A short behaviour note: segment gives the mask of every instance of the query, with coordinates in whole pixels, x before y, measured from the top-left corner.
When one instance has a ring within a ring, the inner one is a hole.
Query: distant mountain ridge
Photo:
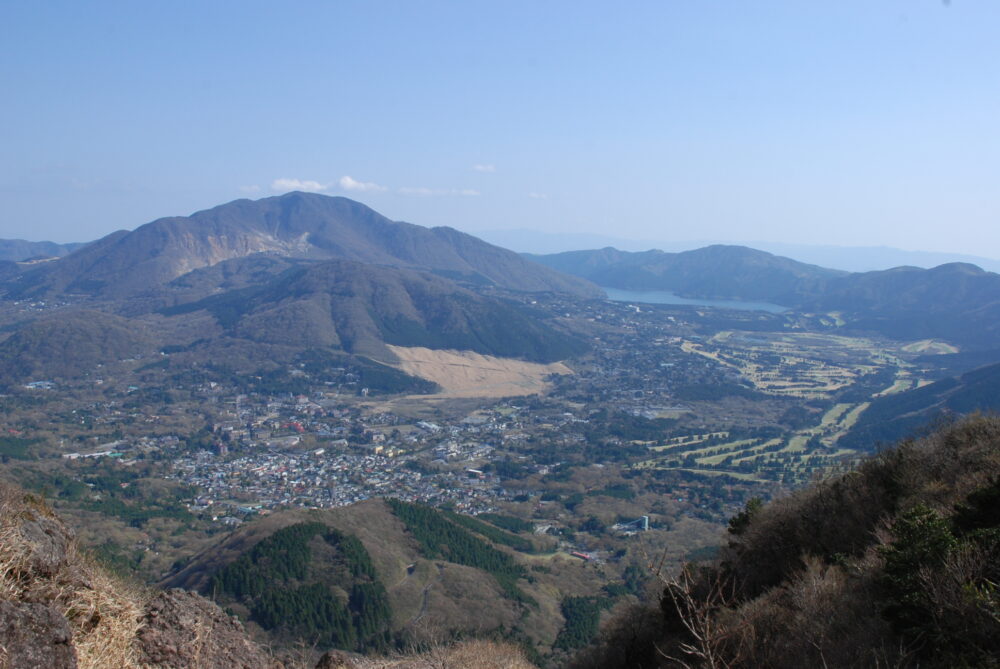
[[[368,263],[433,271],[451,278],[523,291],[560,291],[582,296],[599,294],[596,288],[576,278],[559,274],[450,227],[429,228],[390,220],[366,206],[346,198],[296,192],[255,201],[239,200],[184,217],[162,218],[130,231],[117,231],[56,262],[27,271],[10,289],[15,297],[67,293],[117,299],[142,293],[190,272],[226,260],[265,253],[294,258],[319,259],[340,258]]]
[[[577,251],[544,256],[525,256],[554,269],[585,278],[599,285],[630,290],[670,290],[682,296],[715,299],[731,299],[762,300],[785,305],[791,305],[814,293],[823,283],[847,273],[806,264],[746,247],[716,245],[690,251],[671,253],[655,250],[634,253],[619,251],[611,247],[590,251]]]
[[[800,303],[799,308],[820,311],[838,311],[843,313],[853,328],[877,332],[899,339],[942,338],[971,348],[984,349],[995,348],[1000,334],[1000,275],[963,263],[952,263],[929,269],[902,267],[883,271],[852,274],[829,281],[813,298]]]
[[[86,243],[59,243],[47,241],[34,242],[18,239],[0,239],[0,261],[13,261],[18,262],[38,257],[62,257],[86,245]]]
[[[967,263],[950,263],[930,269],[903,267],[874,272],[850,273],[808,265],[753,249],[736,246],[713,246],[674,254],[657,251],[630,253],[611,248],[529,257],[552,268],[587,279],[603,286],[631,290],[668,290],[684,297],[713,299],[718,298],[773,302],[803,312],[839,312],[848,329],[882,334],[897,339],[941,338],[970,348],[995,348],[1000,332],[1000,276]]]
[[[841,246],[829,244],[790,243],[748,239],[687,239],[683,240],[626,238],[602,234],[579,232],[558,233],[524,229],[474,230],[475,235],[491,243],[525,254],[549,255],[571,251],[580,251],[611,247],[625,251],[639,252],[654,249],[670,252],[682,252],[719,244],[748,247],[790,258],[803,263],[850,272],[876,271],[901,266],[914,266],[925,268],[956,262],[971,263],[993,272],[1000,272],[1000,259],[962,253],[935,251],[907,250],[884,246]]]

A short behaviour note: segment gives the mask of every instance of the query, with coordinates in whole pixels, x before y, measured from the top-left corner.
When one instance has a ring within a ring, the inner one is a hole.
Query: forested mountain
[[[894,338],[908,339],[940,338],[977,348],[994,348],[1000,334],[1000,275],[963,263],[952,263],[929,269],[903,267],[877,272],[858,273],[836,278],[828,282],[813,296],[797,305],[801,309],[842,312],[853,328],[878,332]]]
[[[788,306],[798,304],[805,297],[813,295],[827,280],[847,274],[841,271],[827,269],[741,246],[714,245],[699,249],[677,253],[669,253],[657,250],[631,253],[609,248],[591,251],[578,251],[542,256],[526,256],[555,269],[587,279],[599,285],[630,290],[669,290],[683,296],[706,298],[760,300]]]
[[[528,569],[529,555],[541,545],[529,535],[516,534],[475,518],[393,499],[371,500],[347,507],[314,511],[283,511],[247,524],[217,542],[164,581],[162,585],[200,591],[263,627],[275,640],[297,637],[345,649],[384,649],[419,638],[422,618],[433,620],[440,629],[456,635],[497,629],[530,645],[551,646],[564,621],[553,614],[568,582],[564,575]],[[586,578],[573,594],[583,596],[600,592],[599,585],[586,586]],[[584,566],[571,562],[559,568],[584,577]]]
[[[74,378],[96,371],[100,366],[123,359],[153,354],[157,349],[157,338],[141,323],[109,314],[88,310],[81,310],[76,312],[40,318],[22,325],[8,338],[0,342],[0,384],[33,379]]]
[[[348,366],[368,380],[373,391],[413,391],[433,387],[366,359],[392,364],[397,360],[386,345],[469,351],[491,356],[547,363],[572,357],[587,350],[585,341],[554,326],[548,315],[499,298],[481,295],[447,279],[427,273],[339,260],[298,263],[257,256],[229,261],[189,274],[165,290],[126,302],[130,317],[85,309],[70,309],[9,325],[10,335],[0,342],[0,384],[45,379],[69,380],[114,373],[108,366],[127,359],[156,368],[170,363],[158,355],[162,349],[174,354],[173,363],[196,367],[267,369],[297,361],[318,372]],[[231,288],[219,294],[217,286]]]
[[[952,263],[929,269],[902,267],[884,271],[849,273],[821,268],[744,247],[714,246],[680,253],[653,251],[630,253],[609,248],[592,251],[580,251],[544,256],[528,256],[550,267],[593,281],[599,285],[629,290],[668,290],[685,297],[735,299],[776,303],[801,312],[837,312],[847,330],[876,333],[898,339],[940,338],[973,349],[994,348],[1000,332],[1000,275],[969,264]]]
[[[580,339],[553,329],[548,317],[490,293],[494,290],[559,292],[577,296],[598,296],[598,289],[586,281],[560,273],[450,228],[431,228],[391,221],[360,203],[344,198],[302,193],[292,193],[256,201],[240,200],[189,216],[159,219],[132,231],[117,231],[61,259],[31,264],[0,261],[0,293],[18,315],[0,329],[0,383],[55,377],[67,380],[94,373],[100,366],[166,349],[186,352],[185,364],[259,368],[309,355],[351,354],[348,366],[359,366],[378,377],[389,371],[360,360],[359,355],[395,363],[386,345],[469,351],[486,355],[546,362],[567,358],[586,350]],[[413,378],[393,380],[388,386],[413,389]],[[38,301],[26,310],[22,301]]]
[[[944,418],[973,413],[979,411],[987,412],[995,409],[1000,392],[1000,364],[994,364],[968,372],[957,377],[945,378],[923,387],[875,399],[856,424],[837,444],[842,448],[870,448],[877,443],[888,444],[897,441]]]
[[[130,231],[117,231],[57,261],[27,270],[11,290],[13,296],[34,296],[67,293],[118,299],[151,290],[191,271],[227,260],[263,253],[292,258],[325,259],[335,258],[432,271],[455,279],[525,291],[563,291],[580,295],[598,295],[593,286],[526,260],[515,254],[448,227],[431,228],[391,221],[366,206],[346,198],[296,192],[255,201],[239,200],[185,217],[162,218]]]

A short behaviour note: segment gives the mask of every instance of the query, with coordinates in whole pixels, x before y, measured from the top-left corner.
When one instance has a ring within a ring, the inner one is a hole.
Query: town
[[[767,498],[853,460],[860,453],[837,445],[873,397],[927,382],[903,344],[838,336],[826,317],[669,306],[506,293],[590,339],[591,352],[572,362],[572,374],[551,374],[544,393],[517,397],[391,393],[370,384],[364,370],[303,356],[299,362],[234,373],[221,361],[196,361],[182,367],[183,354],[167,349],[154,358],[137,356],[95,369],[82,380],[36,378],[0,397],[4,410],[2,455],[13,475],[31,487],[54,494],[57,504],[130,528],[118,542],[139,551],[155,576],[186,550],[182,537],[220,531],[283,508],[332,508],[376,497],[395,497],[470,514],[499,513],[521,519],[544,534],[556,535],[567,552],[610,554],[627,547],[628,533],[614,529],[646,516],[644,540],[670,547],[678,559],[712,539],[712,531],[754,497]],[[706,524],[695,533],[689,523]]]

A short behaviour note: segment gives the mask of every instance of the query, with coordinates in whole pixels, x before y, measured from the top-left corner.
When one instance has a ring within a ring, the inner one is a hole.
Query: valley
[[[169,579],[199,551],[212,550],[217,538],[297,509],[353,509],[377,498],[389,497],[486,518],[494,516],[522,524],[521,536],[535,547],[518,562],[554,569],[559,576],[545,592],[561,592],[554,600],[532,593],[539,606],[557,610],[562,597],[608,597],[605,590],[658,554],[675,564],[716,549],[721,526],[752,497],[768,498],[848,465],[864,451],[837,445],[874,401],[930,379],[917,357],[937,348],[803,330],[801,317],[548,296],[507,294],[545,312],[567,330],[585,334],[596,343],[586,355],[549,365],[465,353],[390,346],[401,371],[434,384],[422,394],[388,392],[366,385],[362,374],[308,358],[241,374],[203,360],[184,370],[187,352],[161,352],[96,367],[81,380],[37,378],[9,389],[3,397],[6,475],[48,495],[59,510],[82,524],[81,538],[110,563],[150,581]],[[461,608],[441,595],[404,605],[390,590],[397,634],[434,622],[454,631],[463,629]],[[553,655],[560,628],[536,623],[520,628],[531,646]],[[421,566],[417,590],[440,587]],[[648,518],[649,530],[615,529],[643,517]]]
[[[189,588],[216,598],[242,618],[260,642],[288,648],[304,640],[358,651],[383,652],[432,639],[482,635],[519,644],[537,665],[558,666],[596,634],[598,621],[657,588],[650,562],[672,572],[690,560],[710,558],[725,546],[727,523],[754,499],[774,499],[850,467],[865,455],[953,411],[991,410],[998,378],[991,351],[968,337],[953,341],[915,322],[898,337],[868,311],[847,308],[747,309],[748,301],[814,300],[817,282],[844,281],[844,274],[808,267],[729,247],[686,258],[672,275],[739,304],[650,303],[595,295],[596,286],[548,268],[529,275],[533,285],[489,279],[490,267],[532,262],[447,231],[397,224],[335,198],[290,196],[228,205],[181,220],[158,221],[45,264],[20,264],[0,303],[0,476],[41,495],[75,527],[82,544],[101,564],[143,582]],[[223,249],[215,235],[191,258],[183,253],[198,225],[260,240],[262,226],[278,210],[321,240],[345,234],[361,246],[311,246],[271,234],[264,254],[243,241]],[[153,227],[159,250],[137,266],[123,249],[149,244]],[[743,257],[753,262],[735,283],[712,275]],[[436,261],[421,266],[410,245],[435,250]],[[495,608],[485,617],[474,593],[485,593]],[[81,276],[76,268],[83,256],[102,258]],[[636,280],[643,286],[659,280],[647,267]],[[756,281],[743,295],[730,292],[742,281]],[[976,285],[993,278],[966,271]],[[275,571],[274,563],[286,560],[297,568]],[[263,580],[284,585],[261,591]]]

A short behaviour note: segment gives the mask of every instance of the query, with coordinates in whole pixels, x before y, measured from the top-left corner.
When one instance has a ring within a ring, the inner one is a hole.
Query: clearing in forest
[[[391,346],[387,346],[399,360],[391,365],[408,374],[420,377],[438,384],[442,390],[429,398],[460,397],[502,397],[531,395],[543,392],[549,388],[546,378],[553,374],[573,374],[572,370],[562,363],[543,364],[485,355],[469,351],[436,350],[420,347]]]

